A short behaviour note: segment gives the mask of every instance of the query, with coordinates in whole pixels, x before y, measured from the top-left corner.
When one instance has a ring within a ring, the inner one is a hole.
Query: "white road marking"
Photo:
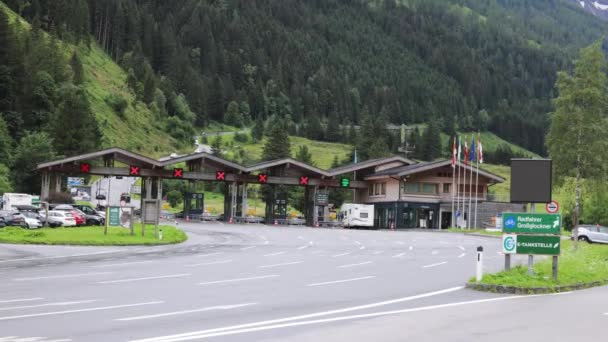
[[[467,250],[464,248],[466,247],[461,246],[459,246],[457,247],[463,251]]]
[[[73,313],[86,312],[106,310],[133,307],[149,305],[160,304],[165,303],[162,301],[154,301],[152,302],[147,302],[131,304],[118,305],[112,306],[100,307],[81,309],[61,311],[30,314],[25,315],[13,316],[0,317],[0,321],[5,320],[11,320],[15,319],[35,317],[57,315]]]
[[[406,244],[402,241],[397,241],[396,243],[400,245],[403,245]]]
[[[301,250],[308,248],[310,247],[307,245],[303,245],[305,246],[301,246],[296,249]]]
[[[154,276],[150,277],[134,278],[130,278],[114,280],[104,281],[97,282],[97,284],[107,284],[122,283],[139,281],[152,280],[158,279],[175,278],[182,277],[191,276],[191,274],[173,274],[175,275]]]
[[[65,258],[95,255],[112,253],[121,252],[124,250],[111,250],[113,251],[96,252],[92,253],[76,254],[61,256],[40,257],[30,258],[12,259],[4,260],[0,260],[0,263],[10,262],[17,261],[22,261],[43,260],[52,259]]]
[[[450,243],[443,241],[438,242],[442,245],[447,245]]]
[[[191,313],[203,312],[207,311],[218,310],[226,310],[244,307],[259,304],[257,303],[245,303],[241,304],[227,305],[214,306],[196,309],[179,311],[150,315],[129,317],[116,319],[114,320],[119,321],[129,321],[147,319],[163,317],[173,316]]]
[[[192,267],[201,266],[212,265],[229,263],[233,261],[234,260],[222,260],[218,261],[215,261],[202,263],[188,264],[184,265],[187,267]]]
[[[300,320],[337,314],[354,311],[362,310],[384,306],[399,303],[420,299],[453,292],[464,289],[464,287],[460,286],[406,297],[363,305],[308,314],[250,323],[220,328],[216,328],[198,331],[178,334],[131,341],[129,342],[146,342],[177,341],[181,340],[183,338],[187,339],[193,336],[218,332],[266,325]]]
[[[351,254],[350,252],[344,252],[346,253],[342,253],[331,256],[333,257],[339,257]]]
[[[303,263],[303,261],[296,261],[294,262],[289,262],[277,264],[267,265],[258,266],[258,268],[271,268],[283,266],[298,264]]]
[[[269,242],[267,239],[264,243],[264,245],[268,245],[269,243]]]
[[[446,262],[438,262],[440,263],[436,263],[428,265],[422,266],[422,268],[429,268],[438,266],[448,263]]]
[[[256,246],[247,246],[249,247],[244,247],[240,249],[242,250],[246,250],[258,247]]]
[[[309,241],[309,245],[312,246],[314,245],[314,241]]]
[[[15,278],[11,280],[15,281],[29,281],[40,280],[53,279],[72,278],[90,276],[91,276],[111,274],[114,272],[95,272],[91,273],[71,274],[60,275],[48,276],[33,277],[19,278]]]
[[[0,300],[0,303],[7,303],[19,302],[32,301],[41,300],[45,299],[41,297],[37,297],[35,298],[18,299],[4,300]]]
[[[25,309],[42,307],[53,306],[59,306],[74,305],[78,304],[91,303],[97,301],[95,300],[85,300],[83,301],[59,302],[34,305],[21,306],[11,307],[4,307],[0,308],[0,311],[12,310]]]
[[[459,255],[458,258],[462,258],[467,255],[466,254],[466,253],[463,253]]]
[[[436,250],[433,250],[431,254],[434,255],[436,255],[440,253]]]
[[[411,251],[415,248],[413,246],[409,246],[409,250]]]
[[[309,284],[307,286],[311,287],[314,286],[318,286],[334,284],[341,283],[350,282],[354,281],[365,280],[375,278],[375,276],[364,276],[366,277],[362,277],[346,279],[334,281],[325,282]]]
[[[357,241],[354,241],[355,244],[360,245],[361,245],[361,242]]]
[[[201,254],[197,255],[197,257],[205,257],[217,255],[223,254],[223,252],[213,252],[215,253],[211,253]]]
[[[503,255],[503,252],[498,251],[497,254],[499,255]]]
[[[384,251],[376,251],[371,254],[375,255],[378,255],[384,253]]]
[[[281,255],[287,253],[283,251],[284,252],[277,252],[264,255],[264,257],[276,256]]]
[[[304,240],[304,237],[303,236],[299,236],[296,238],[303,240]]]
[[[0,337],[0,342],[66,342],[73,341],[70,339],[51,339],[49,340],[45,338],[47,337],[23,337],[23,338],[16,336],[8,336],[6,337]]]
[[[98,268],[113,267],[130,265],[139,264],[150,263],[153,261],[149,260],[145,260],[147,261],[139,261],[131,262],[117,263],[111,264],[97,265],[91,267]]]
[[[358,249],[363,250],[367,248],[364,246],[362,246]]]
[[[404,253],[400,253],[395,255],[394,254],[393,258],[400,258],[404,256],[406,254]]]
[[[323,252],[324,251],[318,250],[314,251],[310,254],[319,254]]]
[[[329,318],[305,321],[301,321],[282,324],[268,325],[256,324],[256,327],[246,328],[231,327],[211,329],[197,333],[189,333],[149,339],[132,341],[130,342],[174,342],[215,337],[239,334],[298,326],[302,326],[325,323],[353,320],[416,312],[433,310],[461,306],[478,304],[490,302],[511,300],[536,297],[539,296],[548,296],[546,295],[522,295],[520,296],[512,296],[475,300],[434,305],[404,309],[346,316],[342,316]]]
[[[263,279],[270,278],[279,277],[279,275],[266,275],[264,276],[251,277],[243,278],[237,278],[224,280],[214,281],[204,282],[198,284],[200,285],[207,285],[225,283],[236,282],[252,280]]]
[[[352,264],[349,264],[345,265],[337,266],[337,268],[348,268],[363,265],[371,264],[373,262],[371,261],[368,261],[364,262]]]

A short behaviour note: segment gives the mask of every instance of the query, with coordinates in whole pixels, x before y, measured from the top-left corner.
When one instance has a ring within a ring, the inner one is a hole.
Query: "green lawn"
[[[154,235],[154,225],[147,225],[144,238],[141,235],[141,224],[134,224],[135,235],[131,237],[129,229],[114,227],[108,228],[108,235],[104,235],[104,227],[97,226],[91,227],[44,228],[32,230],[24,229],[16,227],[8,227],[0,229],[0,243],[29,244],[64,245],[102,245],[106,246],[119,245],[158,245],[179,243],[184,241],[188,238],[183,231],[173,226],[158,226],[163,232],[163,240],[159,240]]]
[[[579,244],[579,251],[575,252],[573,248],[573,243],[568,240],[562,240],[562,254],[559,259],[559,275],[557,281],[553,281],[551,277],[551,257],[537,263],[534,265],[535,275],[531,276],[527,275],[527,266],[519,266],[514,268],[509,271],[505,271],[494,274],[488,274],[483,277],[480,283],[486,284],[516,286],[525,288],[538,287],[553,287],[559,285],[572,285],[597,281],[604,281],[608,280],[608,245],[588,244],[583,243]],[[476,281],[471,278],[471,282]]]

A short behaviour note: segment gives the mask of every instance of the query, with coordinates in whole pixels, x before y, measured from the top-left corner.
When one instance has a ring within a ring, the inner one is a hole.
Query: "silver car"
[[[608,227],[601,226],[597,225],[579,225],[578,228],[578,240],[590,243],[608,243]],[[574,238],[574,231],[572,234],[572,238]]]

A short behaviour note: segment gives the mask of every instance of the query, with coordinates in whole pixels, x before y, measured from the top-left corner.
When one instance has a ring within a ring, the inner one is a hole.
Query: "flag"
[[[468,165],[468,161],[469,153],[466,136],[465,135],[464,144],[464,151],[463,160],[465,165]]]
[[[357,155],[357,151],[355,147],[354,151],[353,162],[355,165],[358,161]]]
[[[471,144],[470,148],[469,159],[472,163],[473,162],[476,160],[476,154],[475,141],[475,137],[473,133],[472,136]]]
[[[462,152],[461,149],[461,138],[459,135],[458,139],[458,143],[457,156],[457,161],[460,161],[461,153]]]
[[[483,150],[480,138],[480,134],[478,132],[478,142],[477,146],[478,152],[478,157],[477,155],[478,161],[479,163],[483,164]]]
[[[455,135],[453,139],[452,154],[452,165],[451,163],[452,168],[455,168],[456,160],[456,153],[457,155],[456,146],[456,139]]]

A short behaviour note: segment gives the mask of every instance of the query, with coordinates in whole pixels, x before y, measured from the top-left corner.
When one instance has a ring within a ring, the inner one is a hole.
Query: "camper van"
[[[373,228],[374,224],[374,205],[355,204],[347,203],[342,205],[341,210],[340,208],[339,218],[344,228],[358,227],[363,228]]]
[[[5,193],[2,197],[2,204],[0,208],[4,210],[16,210],[18,206],[31,206],[32,202],[33,196],[28,194],[10,193]]]

